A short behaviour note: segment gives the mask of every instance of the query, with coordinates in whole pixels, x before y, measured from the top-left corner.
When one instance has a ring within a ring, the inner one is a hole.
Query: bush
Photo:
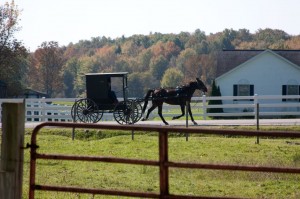
[[[210,95],[211,96],[221,96],[220,88],[216,86],[215,81],[213,81],[212,88]],[[207,111],[209,113],[223,113],[223,108],[208,108]],[[208,105],[222,105],[222,100],[209,100],[208,103]],[[223,117],[220,116],[212,116],[213,119],[219,119]]]

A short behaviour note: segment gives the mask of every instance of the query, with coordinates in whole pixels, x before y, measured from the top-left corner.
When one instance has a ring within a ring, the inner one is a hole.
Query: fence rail
[[[184,168],[201,169],[224,170],[230,170],[256,172],[292,173],[296,174],[300,174],[300,168],[278,167],[255,166],[239,165],[201,164],[203,163],[188,163],[169,161],[168,148],[168,134],[175,133],[213,134],[222,135],[260,136],[283,137],[300,138],[300,132],[289,132],[267,131],[251,131],[212,129],[191,128],[162,126],[122,125],[89,124],[75,123],[57,123],[49,122],[38,125],[33,131],[31,139],[30,176],[29,199],[34,199],[36,190],[65,192],[82,193],[97,194],[134,197],[147,198],[189,199],[202,198],[217,198],[215,197],[176,195],[169,192],[169,168]],[[159,161],[149,160],[143,160],[122,158],[110,157],[81,156],[56,154],[41,154],[37,152],[37,135],[42,128],[51,126],[69,128],[100,129],[135,131],[145,131],[158,132]],[[89,161],[115,163],[126,164],[133,164],[154,166],[159,168],[159,181],[160,189],[159,193],[136,192],[111,190],[82,188],[66,186],[67,187],[37,184],[35,183],[35,176],[37,171],[36,164],[37,159],[49,159],[75,161]]]
[[[203,117],[204,120],[210,117],[255,117],[258,115],[262,117],[284,117],[289,116],[296,117],[300,117],[300,95],[294,95],[286,96],[280,95],[256,95],[252,96],[228,96],[214,97],[210,96],[194,97],[192,99],[192,107],[193,115]],[[25,118],[26,122],[44,122],[53,121],[58,122],[73,121],[70,114],[72,105],[73,105],[77,98],[29,98],[25,100],[26,105]],[[167,117],[172,117],[176,115],[172,111],[176,108],[178,111],[178,106],[169,105],[165,104],[163,107],[163,114]],[[112,113],[107,113],[103,115],[102,121],[114,121]],[[21,102],[25,99],[0,99],[0,105],[4,102]],[[214,100],[222,100],[222,105],[209,105],[208,102]],[[223,112],[212,113],[207,110],[217,108],[222,108]],[[158,117],[156,111],[153,111],[150,117]],[[0,119],[1,117],[1,106],[0,108]],[[259,104],[259,109],[257,109],[257,104]]]

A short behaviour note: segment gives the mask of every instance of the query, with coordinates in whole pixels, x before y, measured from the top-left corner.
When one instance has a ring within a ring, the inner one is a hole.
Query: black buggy
[[[85,75],[86,79],[86,94],[87,98],[80,99],[76,101],[72,107],[71,111],[71,115],[74,122],[80,121],[86,123],[96,123],[100,121],[104,113],[112,113],[115,120],[117,122],[120,124],[133,124],[140,120],[142,113],[142,108],[138,100],[132,100],[128,99],[127,72],[120,72],[118,73],[89,73]],[[116,97],[116,92],[119,96],[119,98]],[[122,99],[119,102],[120,97]],[[117,84],[119,87],[116,87]],[[120,88],[120,84],[122,87]]]

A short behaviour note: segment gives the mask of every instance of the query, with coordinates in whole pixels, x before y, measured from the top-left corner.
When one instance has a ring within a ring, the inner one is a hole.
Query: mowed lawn
[[[177,134],[169,137],[169,159],[173,161],[224,164],[253,165],[287,167],[300,167],[300,139],[282,139],[260,138],[260,144],[256,144],[256,137],[235,137],[199,135],[190,135],[189,140],[185,141],[185,136]],[[258,198],[300,198],[300,174],[288,174],[257,172],[225,171],[215,170],[175,169],[170,167],[170,190],[171,194],[189,195]],[[89,188],[113,189],[127,191],[149,192],[159,193],[159,168],[152,166],[144,166],[110,163],[48,160],[37,160],[37,184],[80,187]],[[71,131],[61,129],[45,129],[38,136],[39,153],[99,156],[108,156],[137,159],[158,160],[158,137],[156,133],[135,132],[134,140],[131,139],[131,132],[119,131],[91,131],[77,130],[75,140],[71,140]],[[36,191],[36,197],[41,199],[50,198],[88,198],[125,198],[127,197],[83,194],[78,194]],[[23,198],[28,198],[29,170],[29,149],[25,152]],[[26,132],[25,143],[29,142],[31,131]],[[299,130],[297,126],[286,130]]]

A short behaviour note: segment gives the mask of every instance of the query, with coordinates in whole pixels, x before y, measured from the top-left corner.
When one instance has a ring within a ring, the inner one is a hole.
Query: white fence
[[[300,95],[283,96],[275,95],[270,96],[262,95],[263,96],[255,95],[253,96],[233,96],[211,97],[205,96],[192,98],[191,108],[194,116],[202,116],[204,120],[210,117],[252,117],[254,118],[259,115],[259,117],[271,117],[275,118],[286,117],[300,117],[300,102],[299,104]],[[77,98],[40,98],[36,99],[32,98],[27,99],[0,99],[0,105],[4,102],[19,102],[25,100],[26,104],[26,122],[33,122],[52,121],[63,122],[65,121],[70,122],[72,121],[71,114],[71,108]],[[179,109],[179,107],[164,104],[163,113],[164,117],[172,117],[179,114],[178,112],[174,114],[174,109]],[[112,121],[114,116],[110,113],[104,113],[102,120],[105,121]],[[222,108],[224,112],[216,113],[208,113],[206,109],[218,108]],[[221,105],[208,105],[209,100],[222,100],[223,104]],[[157,117],[157,110],[154,110],[150,116],[150,118]],[[0,119],[1,117],[1,111],[0,112]],[[284,102],[283,99],[287,99]],[[150,101],[149,105],[151,105]]]

